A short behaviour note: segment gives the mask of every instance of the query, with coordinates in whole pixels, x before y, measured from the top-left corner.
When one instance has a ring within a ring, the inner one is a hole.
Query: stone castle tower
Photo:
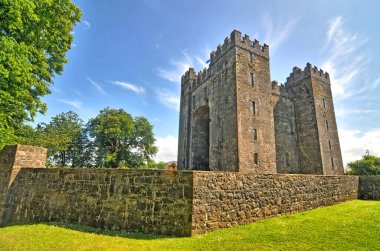
[[[216,51],[211,52],[209,68],[196,74],[191,67],[182,78],[180,112],[178,152],[178,169],[199,170],[212,170],[261,173],[299,173],[331,175],[336,174],[343,174],[343,166],[333,104],[329,75],[308,64],[304,70],[295,67],[284,85],[279,86],[276,81],[270,81],[269,45],[260,45],[257,40],[251,41],[247,35],[242,37],[240,31],[235,30],[225,40],[223,45],[219,45]]]

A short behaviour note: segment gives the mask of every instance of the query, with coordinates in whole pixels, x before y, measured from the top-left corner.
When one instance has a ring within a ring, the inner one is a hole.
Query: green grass
[[[0,250],[380,250],[380,201],[364,201],[356,200],[306,212],[269,219],[247,225],[217,231],[188,238],[179,238],[127,233],[114,231],[107,231],[81,226],[59,224],[55,226],[46,224],[15,226],[0,228]]]

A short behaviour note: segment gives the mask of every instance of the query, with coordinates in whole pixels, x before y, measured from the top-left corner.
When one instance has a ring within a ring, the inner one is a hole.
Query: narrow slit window
[[[329,125],[327,120],[325,120],[326,129],[329,130]]]
[[[254,101],[252,101],[252,111],[253,115],[256,115],[257,110],[256,112],[257,107],[256,106],[256,102]]]
[[[252,73],[250,73],[250,82],[252,86],[255,84],[254,74]]]
[[[329,147],[329,149],[332,149],[331,141],[328,141]]]
[[[259,160],[258,153],[254,153],[254,164],[258,164]]]
[[[324,97],[322,101],[323,101],[323,107],[326,108],[326,99]]]
[[[253,61],[253,53],[250,53],[249,58],[249,62],[252,63]]]
[[[257,129],[253,129],[253,140],[256,141],[257,141]]]
[[[287,151],[286,156],[286,165],[290,165],[289,157],[289,153]]]
[[[334,160],[331,156],[331,164],[333,168],[334,166]]]

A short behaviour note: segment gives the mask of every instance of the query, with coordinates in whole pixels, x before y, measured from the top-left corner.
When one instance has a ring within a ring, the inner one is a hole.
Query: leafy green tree
[[[61,113],[54,117],[53,117],[51,123],[39,125],[36,131],[36,135],[33,143],[48,148],[48,157],[51,162],[51,164],[61,166],[84,166],[91,163],[91,157],[92,153],[89,149],[90,142],[85,131],[83,122],[75,112],[70,111],[65,113]]]
[[[72,32],[74,24],[79,21],[81,16],[81,10],[69,0],[0,0],[0,125],[0,149],[5,144],[17,142],[19,138],[15,135],[24,121],[32,120],[38,112],[42,113],[46,112],[46,105],[41,101],[41,97],[51,92],[49,88],[56,74],[62,74],[63,66],[66,62],[66,52],[70,49],[73,38]]]
[[[155,164],[157,165],[155,165],[157,169],[166,169],[166,163],[162,161],[159,162]]]
[[[17,131],[15,131],[15,135],[17,136],[18,140],[17,144],[18,143],[28,145],[33,145],[35,141],[36,131],[32,126],[25,124],[21,124]]]
[[[362,159],[347,164],[350,169],[349,174],[358,175],[380,175],[380,157],[378,157],[371,155],[364,155]]]
[[[128,113],[122,109],[116,109],[104,108],[96,118],[90,120],[88,124],[89,135],[94,138],[94,142],[96,149],[96,165],[100,167],[110,167],[115,168],[121,166],[135,168],[146,164],[157,151],[157,149],[154,145],[153,127],[145,117],[136,117],[135,119]]]
[[[152,156],[157,153],[158,148],[154,145],[155,141],[155,140],[153,132],[153,127],[145,117],[135,117],[134,120],[134,136],[133,134],[134,141],[133,139],[134,146],[141,155],[144,160],[144,162],[148,163],[151,159]]]

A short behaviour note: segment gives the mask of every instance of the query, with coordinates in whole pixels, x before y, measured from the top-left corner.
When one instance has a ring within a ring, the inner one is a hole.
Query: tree
[[[138,167],[146,164],[157,151],[157,149],[154,145],[153,127],[145,117],[136,117],[135,119],[129,114],[122,109],[116,109],[104,108],[96,118],[90,120],[88,124],[89,135],[94,138],[94,142],[96,149],[96,165],[100,167],[112,167],[114,168],[119,166]]]
[[[86,166],[91,165],[92,152],[91,151],[91,144],[87,136],[87,134],[84,128],[83,122],[75,112],[70,111],[65,113],[61,113],[51,119],[53,120],[48,124],[39,125],[36,131],[36,135],[33,143],[44,147],[48,148],[48,157],[52,164],[62,166],[72,165],[73,167],[78,166]]]
[[[66,52],[70,49],[73,38],[72,32],[74,24],[79,21],[81,16],[81,10],[69,0],[0,0],[0,100],[0,149],[6,143],[15,143],[18,139],[15,133],[25,121],[33,120],[37,113],[45,113],[46,105],[41,101],[41,97],[51,92],[49,88],[56,74],[62,74],[64,62],[67,63]]]
[[[364,155],[362,159],[347,164],[350,169],[349,174],[358,175],[380,175],[380,157],[378,157],[371,155]]]

